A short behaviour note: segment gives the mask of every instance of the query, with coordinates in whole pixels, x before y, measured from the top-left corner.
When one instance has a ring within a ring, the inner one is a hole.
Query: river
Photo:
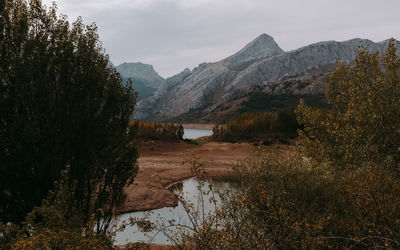
[[[152,222],[158,224],[166,223],[169,224],[168,221],[175,220],[174,225],[180,225],[191,226],[190,219],[181,202],[179,202],[177,207],[166,207],[144,212],[133,212],[120,215],[117,219],[117,227],[122,224],[123,221],[128,221],[130,217],[140,219],[147,218]],[[185,201],[193,204],[196,209],[203,210],[202,207],[204,205],[204,214],[211,214],[215,212],[215,207],[220,205],[221,201],[218,195],[213,196],[210,194],[201,196],[200,193],[198,179],[192,178],[182,182],[180,188],[173,190],[176,194],[181,193]],[[140,232],[136,226],[127,226],[124,231],[117,233],[115,239],[115,245],[123,245],[132,242],[149,242],[159,244],[173,244],[165,235],[158,230],[154,230],[148,233]],[[205,136],[211,136],[213,132],[211,129],[206,129],[184,128],[184,139],[196,139]],[[228,187],[229,183],[219,182],[204,182],[200,189],[204,192],[210,190],[210,185],[217,190],[221,190]],[[176,231],[176,227],[172,227],[168,233],[170,234]],[[216,203],[211,203],[209,199],[213,197],[216,198]],[[203,203],[201,200],[202,196]]]
[[[181,188],[175,189],[174,193],[181,193],[183,196],[185,201],[193,204],[194,210],[199,211],[201,215],[203,210],[205,215],[213,214],[216,208],[221,205],[221,199],[217,194],[212,193],[200,195],[198,179],[192,178],[182,182]],[[144,218],[148,218],[152,223],[159,224],[165,223],[169,225],[168,221],[175,220],[172,224],[175,225],[181,225],[190,226],[192,225],[183,205],[179,202],[177,207],[167,207],[146,212],[133,212],[120,215],[117,219],[119,226],[124,220],[128,220],[131,216],[139,219]],[[127,226],[123,232],[117,232],[115,239],[115,245],[123,245],[132,242],[141,242],[161,244],[173,244],[163,233],[158,230],[154,230],[146,234],[142,232],[140,232],[136,226]],[[213,182],[206,182],[201,186],[201,190],[206,191],[210,190],[210,185],[212,185],[213,190],[223,191],[222,190],[230,187],[229,183],[223,182]],[[170,234],[176,232],[177,228],[171,226],[168,232]],[[215,203],[210,202],[210,198],[214,197],[216,201]]]
[[[184,130],[184,134],[183,138],[186,139],[196,139],[200,137],[206,136],[210,136],[213,134],[213,130],[207,129],[201,129],[185,128]]]

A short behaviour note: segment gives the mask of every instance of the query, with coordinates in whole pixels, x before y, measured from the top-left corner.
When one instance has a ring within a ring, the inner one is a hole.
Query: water
[[[213,133],[213,131],[209,129],[193,129],[185,128],[184,130],[184,134],[183,138],[186,139],[196,139],[200,137],[207,136],[211,136]]]
[[[177,193],[181,191],[185,201],[187,201],[193,204],[193,211],[199,211],[201,215],[203,210],[205,215],[212,214],[216,211],[214,210],[221,205],[221,198],[216,194],[209,193],[204,195],[204,192],[210,190],[210,184],[213,190],[221,190],[229,188],[229,183],[223,182],[205,182],[202,187],[203,193],[203,199],[201,197],[199,189],[199,182],[194,178],[186,180],[182,183],[181,190],[176,190],[173,192]],[[140,218],[147,218],[152,222],[158,224],[159,227],[163,227],[163,222],[169,225],[168,220],[175,220],[174,225],[185,225],[190,227],[192,224],[183,205],[179,202],[177,207],[169,207],[153,210],[150,212],[137,212],[127,213],[120,216],[119,215],[120,225],[122,220],[127,220],[131,217]],[[173,244],[163,233],[158,230],[155,230],[147,234],[140,232],[136,226],[129,226],[122,232],[117,233],[115,239],[116,240],[115,245],[122,245],[131,242],[141,242],[161,244]],[[170,234],[177,231],[177,227],[171,227],[169,233]],[[210,198],[213,198],[214,196],[216,203],[210,202]]]

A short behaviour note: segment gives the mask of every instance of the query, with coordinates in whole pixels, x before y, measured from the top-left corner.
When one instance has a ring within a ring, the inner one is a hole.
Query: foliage
[[[326,102],[323,95],[272,95],[268,94],[258,91],[250,96],[248,100],[243,103],[240,112],[262,111],[275,112],[283,110],[294,109],[298,104],[300,99],[304,99],[305,103],[313,107],[322,107],[326,106]]]
[[[396,168],[399,161],[400,137],[399,129],[400,125],[400,80],[399,76],[400,70],[400,60],[396,53],[393,39],[389,44],[386,54],[380,59],[377,53],[369,54],[366,49],[360,48],[355,63],[347,65],[339,61],[336,70],[330,75],[328,88],[326,92],[329,108],[323,109],[317,109],[311,108],[301,102],[297,110],[299,123],[304,125],[304,129],[299,132],[300,138],[299,142],[303,151],[309,158],[319,162],[331,162],[335,167],[344,168],[351,166],[358,166],[369,162],[378,163],[387,162],[386,166]]]
[[[183,231],[178,235],[177,246],[181,249],[313,249],[383,248],[395,249],[400,247],[399,237],[400,231],[400,182],[385,171],[377,171],[374,167],[367,166],[361,170],[349,170],[339,175],[326,166],[313,166],[298,155],[281,152],[269,153],[259,152],[247,160],[236,165],[235,170],[239,183],[236,188],[219,195],[224,198],[224,205],[218,208],[215,213],[202,220],[199,214],[191,213],[195,217],[190,221],[196,221],[200,218],[201,224],[197,225],[197,230]]]
[[[288,110],[284,111],[280,111],[276,113],[262,112],[249,112],[238,115],[228,120],[226,124],[221,126],[217,125],[213,130],[213,138],[219,141],[228,141],[233,142],[241,140],[255,140],[259,141],[261,140],[291,138],[296,137],[296,132],[299,127],[293,110]]]
[[[398,239],[400,231],[400,202],[399,193],[400,183],[387,172],[383,171],[378,171],[372,167],[365,166],[364,170],[351,170],[339,175],[325,166],[312,166],[300,157],[281,154],[277,155],[260,154],[251,160],[237,167],[238,173],[241,177],[243,209],[240,214],[251,214],[246,219],[255,231],[253,235],[263,236],[256,241],[266,243],[271,248],[324,248],[379,247],[396,248],[400,247]],[[254,241],[254,239],[243,239],[242,242]]]
[[[200,243],[208,249],[238,248],[243,249],[267,248],[276,249],[363,249],[378,248],[395,249],[400,248],[400,184],[398,172],[399,142],[399,91],[399,71],[400,63],[392,40],[385,55],[380,63],[377,53],[370,54],[361,48],[354,64],[346,65],[339,62],[337,69],[331,74],[327,94],[329,107],[313,109],[301,102],[297,110],[298,120],[304,127],[300,132],[300,147],[307,157],[290,153],[259,153],[235,167],[240,186],[217,213],[221,215],[218,228],[212,228],[203,234],[193,233],[186,246],[195,247]]]
[[[123,188],[128,182],[132,181],[137,171],[136,163],[137,153],[135,138],[135,130],[128,126],[134,109],[136,97],[132,87],[122,85],[121,77],[114,69],[107,67],[108,57],[103,52],[95,24],[84,26],[80,18],[71,25],[65,16],[57,16],[56,5],[46,10],[42,5],[40,0],[27,1],[23,0],[7,0],[0,3],[0,128],[0,199],[4,210],[0,215],[1,221],[20,223],[33,208],[39,205],[52,187],[54,181],[59,179],[61,170],[69,166],[71,183],[76,181],[76,189],[74,196],[78,210],[82,212],[81,226],[86,224],[94,213],[101,208],[104,212],[104,220],[97,219],[103,223],[96,224],[98,232],[106,230],[110,222],[113,209],[124,199]]]
[[[130,122],[130,126],[137,129],[137,138],[144,140],[183,140],[184,131],[183,126],[179,124],[169,123],[161,123],[150,121],[144,121],[136,120]]]
[[[70,202],[74,200],[74,194],[76,187],[76,182],[71,184],[68,178],[68,171],[63,171],[60,181],[55,183],[55,189],[49,193],[48,197],[42,201],[41,206],[35,208],[27,215],[26,220],[23,224],[24,226],[20,228],[13,224],[3,227],[1,231],[5,233],[1,239],[1,248],[24,249],[79,249],[112,248],[112,244],[111,235],[101,235],[94,233],[94,216],[85,227],[81,227],[80,211],[77,210],[76,202]],[[13,226],[14,228],[13,234],[11,234]]]

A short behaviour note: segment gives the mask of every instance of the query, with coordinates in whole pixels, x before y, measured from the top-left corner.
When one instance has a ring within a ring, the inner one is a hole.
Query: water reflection
[[[185,128],[184,130],[184,134],[183,138],[186,139],[196,139],[200,137],[207,136],[211,136],[213,133],[213,131],[208,129],[193,129]]]
[[[213,192],[207,192],[211,189],[216,190],[228,189],[230,185],[225,182],[205,182],[203,186],[201,187],[203,192],[200,192],[198,179],[192,178],[187,180],[186,180],[180,185],[176,185],[174,192],[182,194],[185,200],[192,204],[194,210],[206,215],[215,213],[216,206],[221,206],[221,200],[219,196]],[[151,212],[136,212],[124,214],[118,217],[119,221],[127,220],[131,217],[135,217],[139,219],[145,218],[149,218],[150,221],[159,225],[161,227],[160,222],[164,222],[168,224],[168,221],[174,221],[173,225],[181,225],[192,226],[191,222],[182,203],[179,202],[178,206],[174,207],[167,207],[150,211]],[[131,242],[148,242],[160,244],[172,244],[172,242],[162,233],[157,230],[155,230],[147,234],[140,232],[136,226],[131,227],[129,226],[122,232],[117,233],[115,240],[116,240],[115,245],[122,245]],[[176,228],[172,227],[170,229],[172,233]],[[215,203],[209,200],[215,200]]]

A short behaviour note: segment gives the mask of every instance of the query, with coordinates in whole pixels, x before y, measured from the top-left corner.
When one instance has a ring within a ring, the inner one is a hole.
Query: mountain
[[[376,43],[366,39],[354,39],[342,42],[332,41],[319,42],[295,50],[284,52],[270,35],[262,34],[235,54],[215,63],[203,63],[191,71],[188,69],[173,77],[166,79],[167,84],[156,91],[154,95],[139,103],[135,114],[136,118],[159,120],[194,119],[217,112],[220,107],[227,109],[233,105],[240,106],[239,101],[235,105],[231,102],[241,99],[245,102],[256,93],[261,93],[267,98],[273,98],[270,96],[295,95],[321,95],[327,83],[327,76],[335,67],[336,60],[340,58],[343,62],[350,62],[354,60],[359,46],[364,46],[369,52],[378,51],[381,55],[387,48],[388,40]],[[395,46],[400,47],[397,40]]]
[[[117,66],[116,65],[116,70],[120,73],[123,78],[127,78],[138,79],[143,80],[149,83],[150,86],[154,87],[158,87],[165,82],[165,78],[164,80],[154,69],[152,65],[140,63],[141,62],[136,62],[138,63],[123,63]]]
[[[138,100],[139,102],[152,96],[156,93],[158,89],[162,88],[166,84],[166,80],[159,75],[154,69],[152,65],[141,63],[140,62],[134,63],[123,63],[115,67],[110,61],[108,66],[114,67],[120,74],[125,84],[127,83],[129,78],[132,79],[133,88],[138,94]]]
[[[284,52],[274,40],[272,37],[266,34],[262,34],[254,40],[248,44],[242,49],[238,52],[231,56],[226,59],[232,64],[236,64],[252,60],[269,57],[279,54]]]

